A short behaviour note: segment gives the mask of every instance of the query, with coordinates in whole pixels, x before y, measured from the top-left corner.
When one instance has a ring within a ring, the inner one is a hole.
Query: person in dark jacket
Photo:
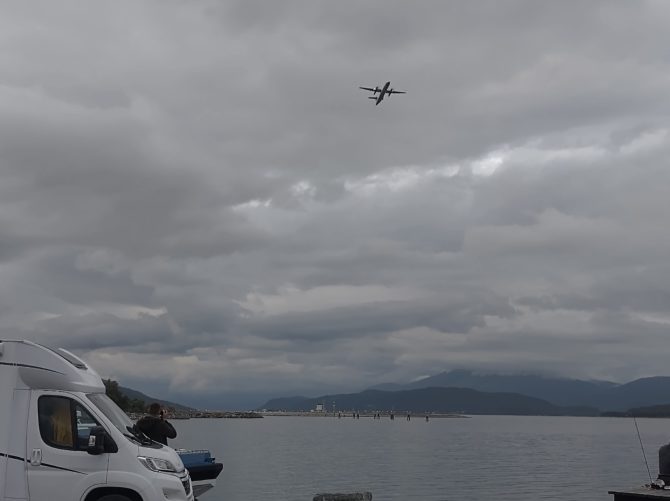
[[[140,419],[137,423],[138,428],[148,437],[153,440],[162,444],[167,445],[167,438],[173,439],[177,437],[177,433],[173,426],[164,418],[164,412],[161,408],[160,404],[156,403],[152,403],[148,409],[148,414]]]

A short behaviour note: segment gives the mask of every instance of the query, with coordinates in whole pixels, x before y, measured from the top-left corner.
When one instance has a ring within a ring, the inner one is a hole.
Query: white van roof
[[[105,391],[104,385],[100,376],[83,361],[72,353],[61,348],[50,348],[27,340],[0,340],[0,371],[6,378],[12,370],[16,378],[15,389],[48,389],[94,393],[101,393]]]

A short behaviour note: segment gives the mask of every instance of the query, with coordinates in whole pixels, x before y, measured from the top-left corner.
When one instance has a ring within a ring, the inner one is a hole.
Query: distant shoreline
[[[331,418],[354,419],[352,411],[337,413],[329,412],[291,411],[258,411],[262,416],[273,417],[310,417]],[[416,419],[435,418],[470,418],[470,416],[462,414],[446,413],[437,413],[415,414],[411,413],[410,417]],[[375,414],[379,414],[381,418],[390,419],[391,414],[387,412],[383,413],[356,413],[361,418],[373,418]],[[407,418],[407,413],[400,412],[393,414],[394,418],[401,420]]]

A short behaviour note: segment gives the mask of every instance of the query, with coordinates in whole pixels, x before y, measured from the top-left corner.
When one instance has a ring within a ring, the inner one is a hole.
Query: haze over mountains
[[[139,391],[126,387],[120,386],[119,389],[121,393],[131,399],[135,399],[142,400],[145,404],[147,406],[154,402],[161,404],[164,408],[170,408],[181,411],[186,411],[193,410],[193,408],[188,406],[183,405],[178,403],[149,396]]]
[[[328,406],[335,401],[340,409],[399,409],[444,412],[461,410],[471,413],[554,414],[594,414],[607,411],[625,411],[631,408],[667,404],[670,400],[670,377],[649,377],[622,384],[607,381],[554,378],[535,375],[517,375],[483,374],[465,370],[454,370],[405,384],[390,383],[378,385],[358,393],[320,396],[315,398],[297,397],[273,399],[261,406],[268,409],[304,410],[313,409],[316,403],[324,403]],[[474,390],[468,393],[441,390],[463,389]],[[447,405],[444,400],[453,400]],[[474,410],[467,411],[466,406]]]

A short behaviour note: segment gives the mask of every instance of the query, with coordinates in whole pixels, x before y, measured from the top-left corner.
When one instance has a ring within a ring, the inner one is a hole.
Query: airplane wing
[[[392,89],[387,91],[388,94],[404,94],[407,92],[405,91],[397,91]]]
[[[359,87],[359,89],[366,90],[374,92],[378,89],[367,87]]]

